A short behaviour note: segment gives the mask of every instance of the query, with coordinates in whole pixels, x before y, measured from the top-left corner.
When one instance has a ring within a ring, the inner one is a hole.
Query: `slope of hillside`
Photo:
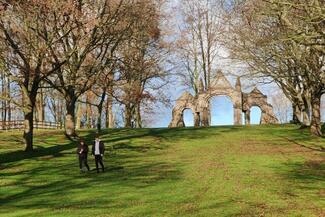
[[[310,137],[306,131],[298,130],[296,126],[288,125],[284,126],[229,127],[198,129],[118,129],[105,131],[102,137],[106,146],[105,164],[107,168],[106,172],[98,174],[93,170],[88,173],[80,174],[74,144],[65,139],[61,132],[49,131],[37,131],[35,145],[38,149],[31,155],[22,152],[21,132],[0,132],[0,216],[8,217],[19,216],[142,216],[306,216],[324,216],[325,176],[324,156],[325,139]],[[80,133],[89,142],[93,137],[94,131],[84,131]],[[89,155],[89,164],[94,170],[94,159]]]

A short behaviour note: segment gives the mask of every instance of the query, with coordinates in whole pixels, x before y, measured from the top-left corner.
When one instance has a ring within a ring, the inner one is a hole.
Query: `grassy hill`
[[[105,158],[106,172],[98,174],[94,171],[80,175],[74,144],[65,139],[62,132],[48,131],[36,131],[36,152],[30,156],[22,151],[21,132],[0,132],[0,217],[27,216],[95,216],[99,217],[110,216],[205,216],[304,216],[308,217],[325,215],[325,175],[324,156],[325,139],[310,137],[307,131],[299,130],[293,125],[281,126],[227,127],[200,129],[145,129],[135,130],[119,129],[105,131],[102,138],[105,142],[107,152]],[[80,133],[89,141],[93,138],[94,132],[86,131]],[[94,168],[93,158],[89,157],[90,167]]]

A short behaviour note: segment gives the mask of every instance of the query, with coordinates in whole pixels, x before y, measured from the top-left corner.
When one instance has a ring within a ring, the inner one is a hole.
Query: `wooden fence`
[[[24,129],[24,121],[22,120],[15,120],[13,121],[5,121],[0,122],[0,130],[5,130],[20,129]],[[62,129],[62,127],[60,123],[50,122],[42,122],[34,121],[34,129]]]

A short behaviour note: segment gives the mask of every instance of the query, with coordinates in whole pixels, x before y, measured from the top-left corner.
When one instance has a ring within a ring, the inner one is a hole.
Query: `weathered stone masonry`
[[[197,97],[195,97],[186,91],[176,102],[176,104],[173,110],[172,120],[169,127],[185,127],[183,116],[184,109],[192,109],[194,116],[194,124],[196,127],[203,126],[205,127],[210,126],[210,101],[213,96],[228,96],[233,103],[234,109],[234,125],[242,125],[242,113],[244,113],[245,118],[245,122],[248,126],[250,123],[250,110],[252,106],[257,106],[262,110],[261,124],[275,124],[279,122],[275,115],[272,107],[267,101],[267,96],[263,95],[256,87],[251,93],[243,93],[241,89],[241,83],[238,77],[235,88],[229,82],[222,72],[219,71],[208,90],[205,91],[201,84],[199,93]]]

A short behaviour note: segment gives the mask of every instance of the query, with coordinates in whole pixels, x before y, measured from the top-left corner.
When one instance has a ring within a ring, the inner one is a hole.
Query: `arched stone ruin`
[[[209,89],[205,91],[201,83],[198,96],[196,97],[185,91],[179,99],[177,99],[176,104],[173,110],[172,120],[169,126],[170,128],[179,127],[185,127],[183,115],[184,110],[191,109],[194,116],[194,126],[197,127],[201,126],[206,127],[210,126],[210,101],[213,96],[226,96],[230,98],[234,107],[234,125],[242,125],[242,113],[244,113],[245,118],[245,122],[248,126],[250,123],[250,111],[251,107],[256,106],[260,108],[262,112],[261,120],[261,124],[275,124],[279,122],[274,113],[271,105],[267,101],[267,96],[264,95],[256,88],[249,93],[243,93],[241,89],[241,83],[239,77],[234,88],[220,70],[211,84]]]

